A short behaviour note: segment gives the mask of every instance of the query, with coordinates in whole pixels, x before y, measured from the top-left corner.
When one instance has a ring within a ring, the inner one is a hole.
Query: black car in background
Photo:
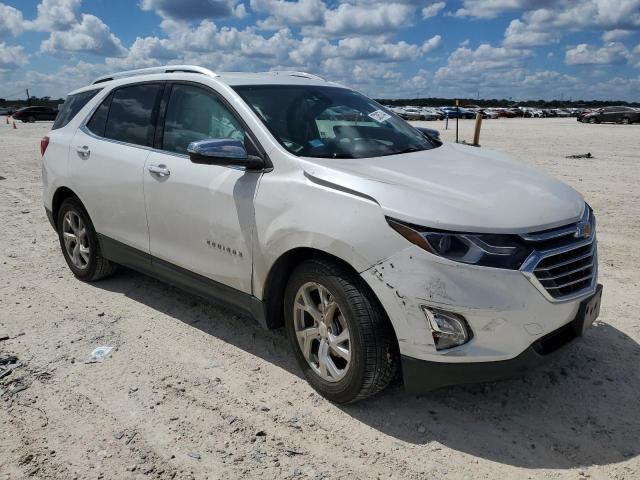
[[[18,109],[12,116],[15,120],[20,120],[23,122],[31,122],[48,120],[50,121],[54,121],[59,111],[55,108],[43,106],[30,106]]]
[[[640,110],[631,107],[623,106],[611,106],[585,112],[578,117],[578,121],[585,123],[617,123],[628,124],[640,122]]]

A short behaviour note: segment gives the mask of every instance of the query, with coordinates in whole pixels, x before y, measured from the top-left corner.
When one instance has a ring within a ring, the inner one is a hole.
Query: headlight
[[[516,235],[479,234],[451,232],[429,229],[412,225],[387,217],[388,224],[409,241],[429,252],[457,262],[498,268],[513,269],[518,269],[531,252],[530,248],[520,241]]]

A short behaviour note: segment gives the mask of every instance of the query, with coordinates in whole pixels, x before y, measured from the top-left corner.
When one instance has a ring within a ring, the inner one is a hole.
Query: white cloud
[[[24,22],[22,12],[14,8],[1,3],[0,4],[0,38],[7,36],[16,36],[23,32],[24,26]]]
[[[549,8],[539,8],[523,14],[524,22],[531,28],[538,30],[550,30],[563,28],[572,31],[591,29],[618,29],[635,28],[640,26],[640,0],[583,0],[579,2],[564,0],[554,3]]]
[[[600,65],[621,64],[627,63],[631,58],[631,54],[623,44],[619,42],[609,42],[598,48],[598,47],[584,43],[580,44],[573,48],[568,49],[565,54],[565,63],[569,65],[577,65],[596,64]]]
[[[473,0],[476,5],[493,3],[502,5],[511,4],[514,8],[517,3],[522,7],[531,7],[531,9],[523,13],[520,19],[514,19],[509,25],[505,32],[504,45],[510,47],[525,47],[546,45],[558,41],[562,35],[570,32],[590,30],[610,30],[602,36],[605,41],[610,41],[621,38],[626,30],[637,29],[640,25],[640,0],[583,0],[578,2],[574,0],[565,0],[533,2],[521,0]]]
[[[631,30],[617,29],[607,31],[602,34],[602,40],[605,42],[609,42],[623,39],[628,37],[634,34],[634,31]]]
[[[542,6],[546,4],[553,4],[554,2],[550,0],[464,0],[462,7],[455,12],[455,16],[462,17],[471,17],[487,19],[496,17],[505,12],[522,9],[532,8],[538,6]]]
[[[504,47],[512,47],[516,48],[527,47],[540,46],[559,41],[560,36],[559,32],[555,31],[551,32],[545,32],[528,29],[524,23],[518,19],[514,19],[510,23],[505,32],[505,37],[503,43]]]
[[[7,70],[13,70],[22,67],[27,64],[28,55],[26,55],[22,46],[11,46],[7,45],[3,42],[0,42],[0,71]]]
[[[37,16],[35,20],[28,23],[28,27],[35,30],[52,31],[64,30],[68,28],[76,22],[76,14],[81,4],[81,0],[42,0],[37,9]]]
[[[442,80],[456,78],[454,77],[466,78],[470,82],[475,81],[474,76],[479,75],[492,71],[506,71],[520,67],[525,59],[531,55],[529,50],[513,49],[502,47],[493,47],[488,44],[482,44],[475,50],[465,47],[461,47],[455,50],[449,57],[446,66],[440,68],[436,73],[436,78]]]
[[[445,8],[446,4],[444,1],[440,1],[427,6],[422,9],[422,15],[424,19],[431,18],[437,16],[440,11]]]
[[[100,19],[92,15],[86,14],[82,14],[81,22],[73,25],[69,30],[52,32],[47,40],[43,41],[41,45],[41,51],[49,53],[74,52],[86,52],[109,57],[117,57],[126,55],[126,49],[122,46],[121,42]]]
[[[273,29],[289,25],[303,26],[308,25],[320,25],[324,20],[324,16],[327,10],[326,6],[322,0],[300,0],[296,1],[282,0],[251,0],[250,5],[255,12],[262,13],[268,13],[270,16],[265,20],[258,23],[259,28]]]

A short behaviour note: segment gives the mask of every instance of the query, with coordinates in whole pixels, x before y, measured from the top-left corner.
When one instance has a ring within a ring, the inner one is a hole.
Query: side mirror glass
[[[249,155],[242,141],[231,139],[207,139],[193,142],[188,145],[187,150],[193,163],[204,164],[227,166],[240,166],[250,170],[263,169],[263,160],[257,156]]]

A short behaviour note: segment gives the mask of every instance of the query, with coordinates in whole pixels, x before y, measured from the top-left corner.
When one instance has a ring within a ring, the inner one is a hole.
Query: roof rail
[[[274,71],[264,72],[269,74],[278,75],[283,75],[299,77],[317,80],[326,81],[325,79],[317,75],[305,72],[299,71],[293,71],[281,70],[283,71],[276,70],[272,70]]]
[[[210,77],[218,77],[219,75],[208,69],[203,67],[191,65],[165,65],[167,66],[152,67],[133,70],[124,71],[102,76],[94,80],[91,84],[96,84],[122,78],[158,73],[196,73],[203,74]]]

